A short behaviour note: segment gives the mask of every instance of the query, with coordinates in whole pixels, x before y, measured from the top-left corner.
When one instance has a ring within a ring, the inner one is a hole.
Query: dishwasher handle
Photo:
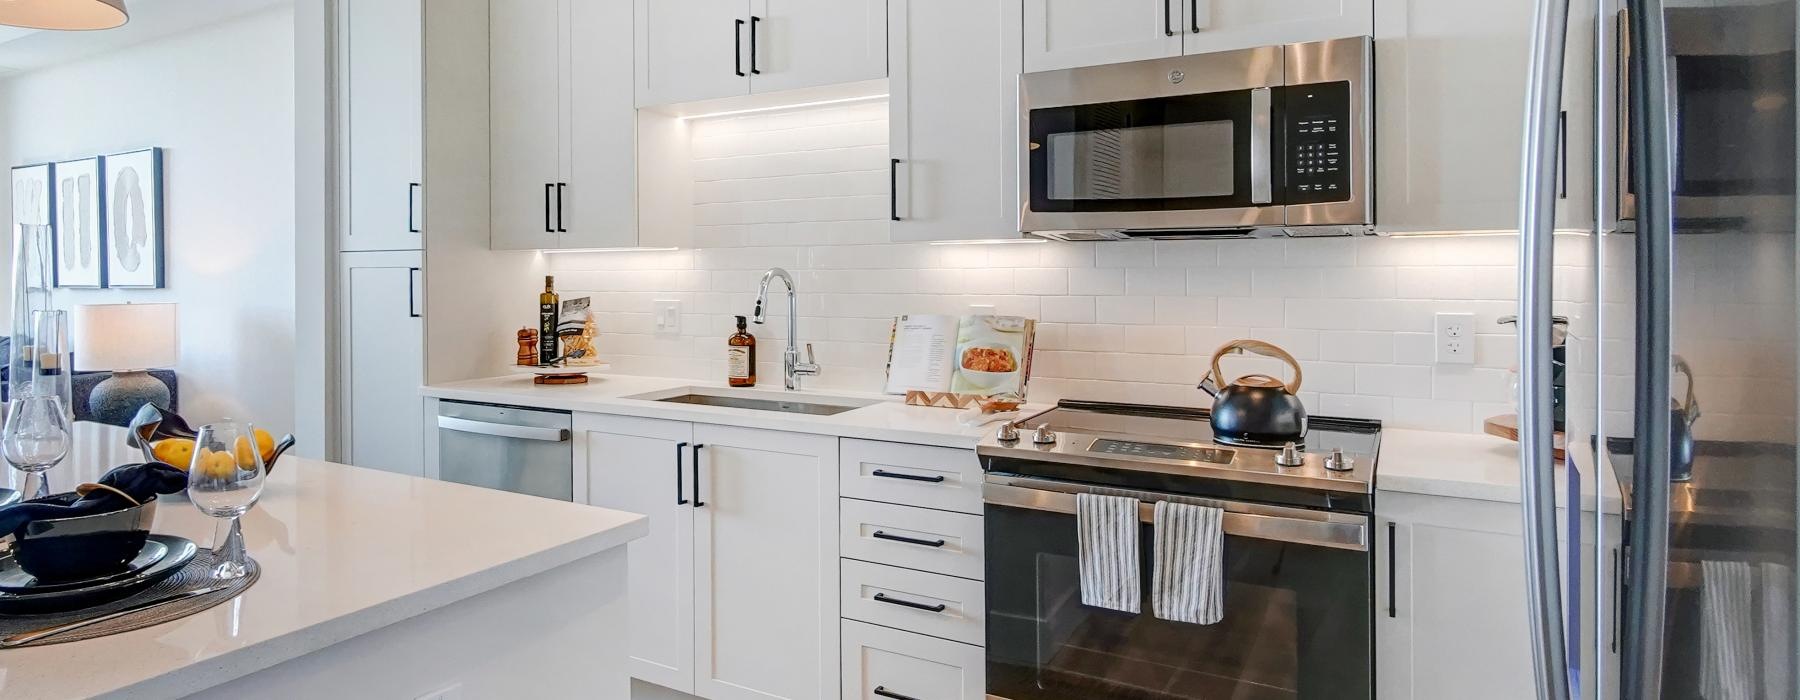
[[[438,427],[442,429],[491,436],[552,442],[563,442],[570,440],[571,432],[568,428],[548,428],[482,421],[440,415],[437,419]]]

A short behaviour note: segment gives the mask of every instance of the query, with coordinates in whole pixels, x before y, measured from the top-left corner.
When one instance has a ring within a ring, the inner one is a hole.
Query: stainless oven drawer
[[[840,608],[842,617],[920,633],[973,645],[983,645],[985,638],[984,588],[982,582],[851,560],[841,560]]]
[[[982,513],[982,471],[973,450],[934,447],[875,441],[845,439],[840,442],[840,494],[847,497],[975,514]]]
[[[983,574],[983,533],[981,516],[845,498],[840,500],[840,556],[849,558],[979,580]]]

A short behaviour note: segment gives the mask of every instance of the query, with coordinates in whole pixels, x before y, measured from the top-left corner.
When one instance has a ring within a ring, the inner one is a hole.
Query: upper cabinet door
[[[1167,57],[1181,55],[1188,0],[1023,0],[1023,60],[1025,73]]]
[[[1016,77],[1020,69],[1017,11],[1008,12],[1002,3],[947,3],[936,0],[890,0],[887,25],[890,33],[890,90],[891,208],[890,237],[897,241],[1017,238],[1018,120]]]
[[[746,45],[752,92],[761,93],[883,78],[888,75],[887,22],[888,4],[882,0],[752,0],[748,41],[754,45],[754,52]]]
[[[558,247],[560,240],[555,213],[555,183],[561,181],[559,130],[559,116],[562,112],[559,3],[542,0],[490,0],[490,246],[495,249],[533,249]]]
[[[1373,30],[1373,0],[1171,0],[1184,5],[1185,23],[1178,28],[1184,35],[1184,54],[1196,54],[1272,45],[1371,35]]]
[[[418,0],[395,0],[388,2],[352,2],[339,5],[343,103],[343,142],[347,161],[344,196],[347,220],[341,230],[340,250],[349,251],[419,249],[421,244],[420,182],[422,141],[422,15]]]
[[[746,0],[636,0],[637,63],[636,93],[638,106],[652,106],[749,94],[749,74],[750,9]]]
[[[625,3],[573,0],[568,3],[568,21],[564,26],[569,61],[565,86],[568,108],[564,131],[567,141],[563,150],[565,178],[560,194],[560,248],[625,247],[638,245],[637,221],[636,120],[632,72],[620,69],[634,61],[631,7]]]

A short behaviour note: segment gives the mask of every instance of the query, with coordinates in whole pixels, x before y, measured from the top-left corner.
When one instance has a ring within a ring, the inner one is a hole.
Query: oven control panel
[[[1089,451],[1110,454],[1161,459],[1200,462],[1219,464],[1230,464],[1234,461],[1235,451],[1227,449],[1129,441],[1123,441],[1103,438],[1096,441],[1089,447]]]
[[[1352,186],[1350,162],[1350,82],[1334,82],[1289,86],[1285,89],[1286,139],[1288,154],[1285,175],[1287,204],[1304,204],[1350,200]]]

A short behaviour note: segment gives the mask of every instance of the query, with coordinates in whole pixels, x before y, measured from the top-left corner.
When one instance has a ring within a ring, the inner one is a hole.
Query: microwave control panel
[[[1285,175],[1286,204],[1304,204],[1350,200],[1352,185],[1350,162],[1350,83],[1334,82],[1288,86],[1285,90],[1287,161]]]

